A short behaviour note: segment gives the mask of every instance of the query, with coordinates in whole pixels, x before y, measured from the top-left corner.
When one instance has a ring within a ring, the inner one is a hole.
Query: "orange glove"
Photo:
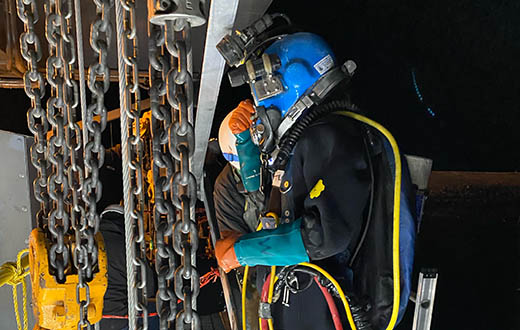
[[[250,128],[251,124],[252,124],[251,115],[255,113],[255,109],[254,109],[252,101],[248,99],[246,99],[239,104],[232,112],[229,122],[229,127],[233,134],[238,134],[243,132]]]
[[[219,266],[227,273],[233,269],[241,266],[237,259],[234,248],[234,244],[241,235],[236,232],[229,231],[222,233],[223,238],[216,242],[215,251],[216,256]]]

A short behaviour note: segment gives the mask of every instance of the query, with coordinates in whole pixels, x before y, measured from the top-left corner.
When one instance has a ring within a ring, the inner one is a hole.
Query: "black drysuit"
[[[321,265],[342,283],[343,288],[352,289],[352,275],[347,266],[349,260],[359,241],[360,234],[366,221],[371,183],[371,178],[364,139],[365,133],[363,126],[356,121],[339,115],[328,115],[307,128],[299,139],[282,180],[281,190],[282,222],[292,221],[299,218],[303,218],[301,232],[306,251],[312,262]],[[290,297],[290,308],[282,307],[279,302],[275,308],[275,329],[334,329],[328,308],[317,286],[313,284],[308,290]],[[217,219],[221,231],[232,230],[244,233],[251,231],[250,219],[243,218],[246,197],[239,192],[237,177],[229,164],[222,172],[216,181],[214,195]],[[344,315],[342,304],[336,301],[340,315]]]

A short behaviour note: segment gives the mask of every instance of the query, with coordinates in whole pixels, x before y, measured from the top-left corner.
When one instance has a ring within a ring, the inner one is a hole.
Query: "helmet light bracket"
[[[281,80],[281,76],[277,74],[270,74],[258,80],[254,80],[250,82],[250,86],[254,92],[253,96],[255,100],[255,103],[257,103],[268,98],[273,97],[280,94],[284,91],[284,88]]]
[[[279,57],[275,54],[264,54],[259,58],[247,60],[244,65],[239,66],[239,67],[228,72],[228,76],[230,83],[232,87],[237,87],[242,85],[246,83],[250,83],[256,80],[258,80],[273,74],[273,70],[274,71],[278,70],[281,66],[281,61]]]

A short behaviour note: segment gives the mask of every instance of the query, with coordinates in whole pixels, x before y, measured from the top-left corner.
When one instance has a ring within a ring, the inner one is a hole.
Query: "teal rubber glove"
[[[281,266],[294,265],[303,262],[308,262],[309,258],[306,252],[301,235],[301,218],[291,223],[281,225],[275,229],[269,230],[263,230],[242,236],[234,245],[235,252],[238,262],[242,265],[254,266],[258,265],[275,266]]]
[[[261,164],[259,148],[253,142],[250,135],[250,131],[247,130],[236,135],[236,147],[239,159],[240,167],[240,175],[245,189],[249,192],[257,191],[260,187],[260,172]]]

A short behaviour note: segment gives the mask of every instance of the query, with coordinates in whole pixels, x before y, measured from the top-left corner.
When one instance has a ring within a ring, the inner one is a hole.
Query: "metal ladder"
[[[415,310],[412,330],[429,330],[431,326],[433,308],[438,276],[438,271],[435,269],[422,269],[419,274],[419,278],[417,292],[416,294],[412,293],[410,300],[415,303]]]

